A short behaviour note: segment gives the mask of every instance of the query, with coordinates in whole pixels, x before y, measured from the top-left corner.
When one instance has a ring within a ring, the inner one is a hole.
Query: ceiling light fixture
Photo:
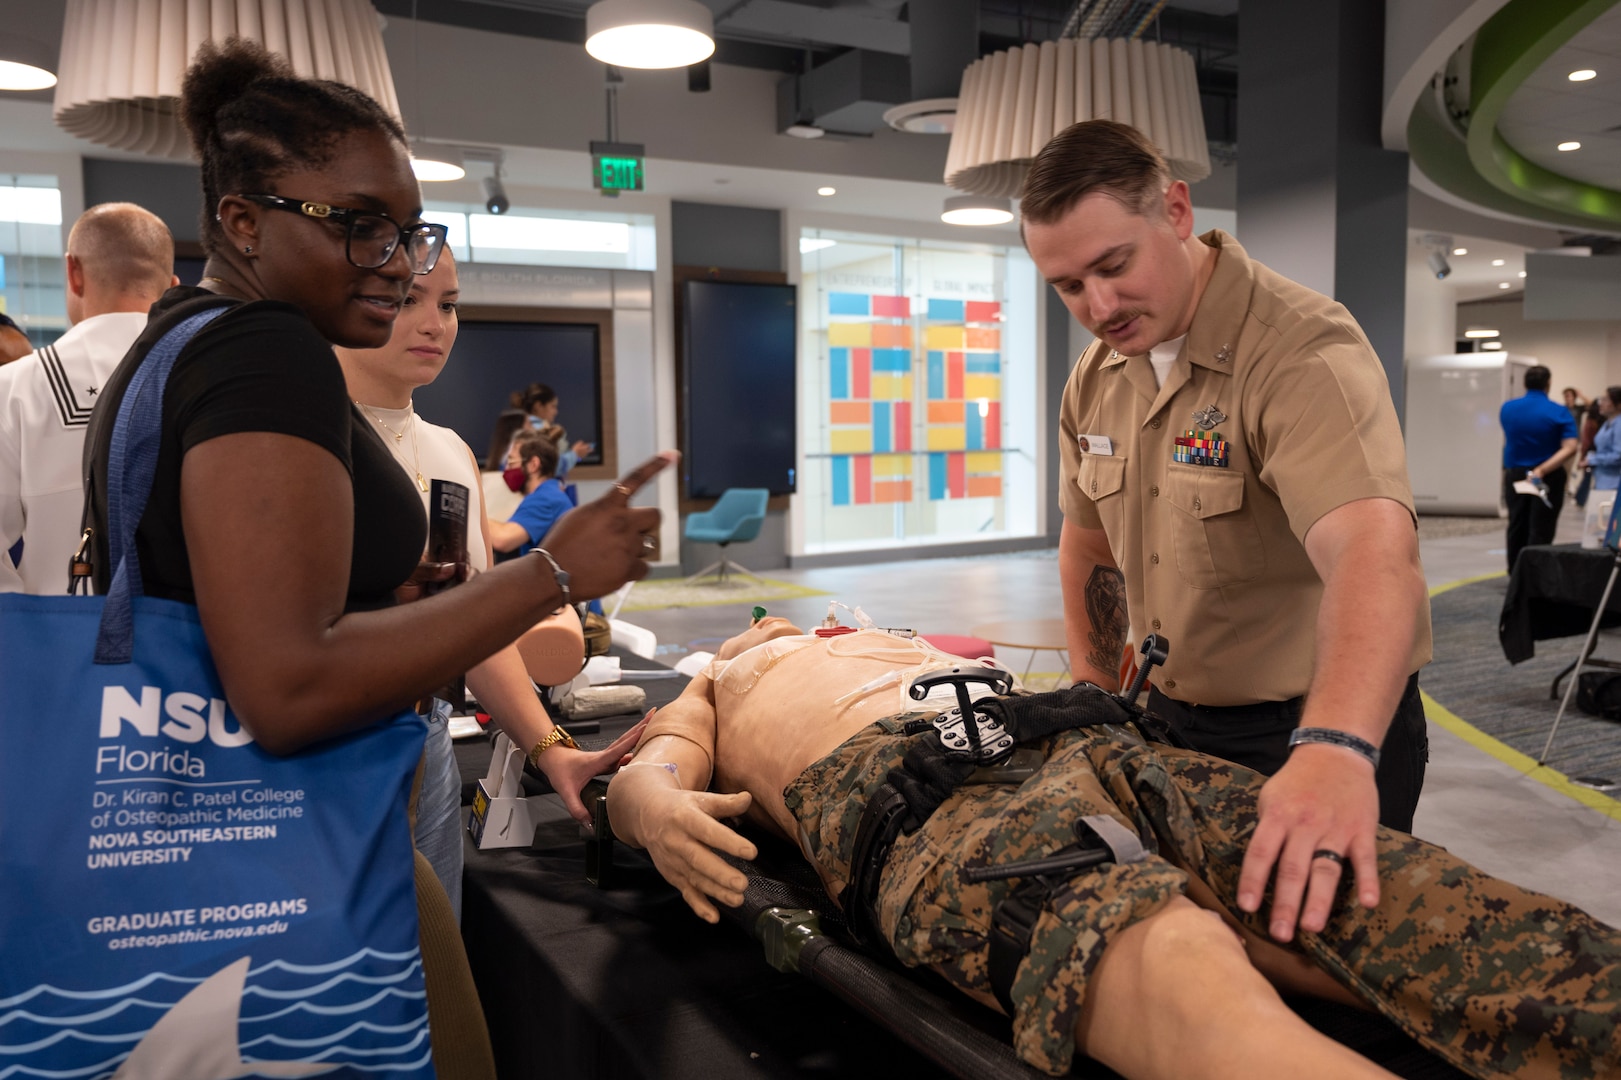
[[[1030,161],[1053,136],[1077,122],[1102,117],[1132,125],[1145,134],[1164,154],[1173,178],[1193,182],[1210,175],[1211,164],[1193,58],[1187,51],[1153,41],[1097,38],[1026,44],[976,60],[964,70],[945,171],[946,184],[958,190],[986,196],[1017,196]]]
[[[707,60],[715,51],[713,17],[711,10],[697,0],[598,0],[586,12],[586,50],[594,58],[606,64],[637,69],[664,69],[689,66]]]
[[[1506,290],[1511,288],[1511,283],[1507,282],[1500,282],[1497,287],[1501,290]]]
[[[464,177],[466,173],[461,152],[454,147],[442,146],[431,146],[416,139],[411,145],[411,167],[416,178],[423,182],[440,182],[458,180]]]
[[[34,40],[7,34],[0,49],[0,90],[25,92],[47,89],[57,84],[57,77],[53,71],[58,59],[47,46]]]
[[[1499,258],[1491,260],[1491,265],[1495,267],[1505,265],[1505,259]]]
[[[817,189],[817,193],[819,196],[828,197],[836,194],[836,189],[831,186],[822,186]]]
[[[948,224],[971,226],[984,226],[1005,224],[1013,220],[1011,201],[1004,197],[990,197],[975,195],[963,195],[946,198],[943,207],[940,220]]]
[[[1518,272],[1518,277],[1522,279],[1527,277],[1527,271],[1522,270]]]
[[[1579,141],[1572,140],[1559,143],[1557,146],[1557,150],[1564,152],[1579,150],[1582,145]]]
[[[1492,340],[1483,342],[1480,346],[1482,350],[1491,351],[1496,351],[1501,350],[1505,347],[1501,341]]]
[[[99,145],[155,156],[189,160],[192,146],[179,118],[180,83],[193,52],[205,41],[222,42],[234,35],[253,38],[280,54],[298,76],[340,81],[367,94],[391,115],[401,116],[377,12],[370,0],[234,0],[230,3],[165,3],[158,5],[122,0],[68,0],[62,19],[63,35],[53,117],[59,128]]]
[[[1500,337],[1500,330],[1492,328],[1478,327],[1474,327],[1466,330],[1464,336],[1471,339],[1488,339]]]
[[[1596,71],[1593,69],[1578,69],[1570,72],[1567,77],[1569,81],[1576,82],[1581,82],[1590,80],[1596,77]]]
[[[1468,249],[1464,247],[1454,247],[1451,252],[1453,256],[1463,256],[1468,254]]]

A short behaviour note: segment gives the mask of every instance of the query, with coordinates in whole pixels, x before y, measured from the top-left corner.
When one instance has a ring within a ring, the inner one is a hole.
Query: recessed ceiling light
[[[825,197],[836,195],[836,188],[829,186],[822,186],[817,189],[817,195]]]
[[[1474,327],[1465,330],[1464,337],[1472,339],[1488,339],[1500,336],[1500,331],[1494,328]]]
[[[1511,284],[1508,282],[1500,282],[1497,288],[1505,290],[1510,288]]]
[[[1501,341],[1486,341],[1481,344],[1482,350],[1493,351],[1501,350],[1505,347]]]
[[[1579,150],[1582,144],[1578,141],[1573,140],[1562,142],[1557,145],[1558,150],[1564,152]]]
[[[1526,270],[1522,270],[1518,272],[1518,278],[1526,278],[1527,274]]]
[[[1468,254],[1468,249],[1464,247],[1457,247],[1452,250],[1452,254],[1455,256],[1462,256]]]
[[[1491,265],[1495,267],[1505,265],[1505,259],[1499,258],[1491,260]]]
[[[1592,69],[1581,69],[1570,72],[1567,77],[1569,81],[1576,82],[1588,81],[1596,77],[1596,71]]]

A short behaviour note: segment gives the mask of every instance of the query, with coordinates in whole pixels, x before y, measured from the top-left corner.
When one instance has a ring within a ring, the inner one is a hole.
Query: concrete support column
[[[1361,324],[1386,369],[1398,416],[1403,415],[1404,380],[1403,351],[1407,234],[1408,155],[1381,148],[1380,129],[1385,6],[1382,0],[1245,0],[1239,25],[1240,53],[1238,215],[1242,243],[1252,256],[1291,278],[1341,301]]]

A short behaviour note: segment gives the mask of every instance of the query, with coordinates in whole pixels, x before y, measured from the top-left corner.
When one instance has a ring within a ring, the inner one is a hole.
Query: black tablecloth
[[[1518,558],[1508,585],[1499,625],[1499,638],[1504,654],[1512,664],[1533,658],[1535,641],[1586,634],[1615,562],[1615,556],[1606,549],[1584,549],[1577,545],[1548,545],[1523,548]],[[1606,627],[1621,625],[1621,589],[1617,589],[1610,598],[1602,625]]]

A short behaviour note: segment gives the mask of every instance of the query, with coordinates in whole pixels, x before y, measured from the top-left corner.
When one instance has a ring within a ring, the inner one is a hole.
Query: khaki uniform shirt
[[[1180,355],[1159,387],[1148,356],[1118,356],[1099,340],[1081,357],[1066,387],[1061,412],[1061,508],[1072,525],[1105,531],[1113,558],[1124,574],[1133,645],[1149,632],[1161,633],[1170,643],[1169,660],[1154,682],[1169,696],[1186,703],[1223,706],[1285,700],[1305,694],[1310,680],[1322,584],[1302,545],[1309,528],[1327,512],[1359,498],[1386,497],[1413,511],[1402,437],[1381,363],[1345,307],[1252,261],[1233,238],[1217,230],[1200,238],[1219,253]],[[1228,442],[1226,467],[1175,462],[1175,439],[1191,429],[1205,439],[1217,433]],[[1417,671],[1432,655],[1427,603],[1417,617],[1409,671]]]

